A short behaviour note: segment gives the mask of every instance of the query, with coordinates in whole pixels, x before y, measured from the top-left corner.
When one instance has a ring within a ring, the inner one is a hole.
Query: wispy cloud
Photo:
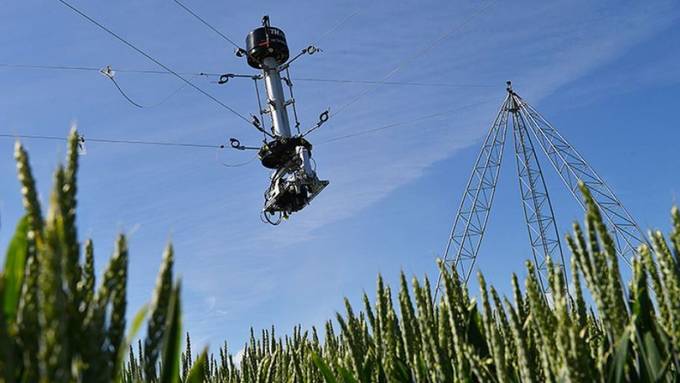
[[[450,93],[428,90],[382,88],[368,96],[351,111],[331,122],[311,140],[322,140],[342,134],[359,132],[392,122],[408,120],[449,107],[452,99],[470,102],[493,99],[497,101],[430,121],[425,121],[375,134],[315,147],[319,176],[330,178],[331,184],[309,207],[274,230],[267,227],[241,226],[249,235],[243,236],[237,231],[239,241],[221,249],[221,253],[243,252],[264,261],[235,266],[242,274],[229,267],[230,280],[240,292],[252,292],[242,302],[227,294],[217,300],[216,306],[220,313],[244,312],[253,307],[251,299],[259,304],[280,293],[281,286],[272,275],[285,269],[293,260],[277,260],[278,254],[289,258],[295,244],[314,239],[325,226],[344,220],[350,220],[401,187],[418,179],[434,163],[447,160],[459,150],[477,143],[484,134],[503,96],[504,79],[512,79],[520,93],[533,103],[538,103],[564,86],[589,74],[665,28],[678,17],[671,2],[650,4],[631,3],[624,7],[616,7],[616,13],[598,11],[585,1],[563,7],[549,3],[529,11],[498,8],[483,17],[464,38],[443,44],[442,49],[461,51],[461,60],[439,60],[449,52],[436,52],[423,59],[427,80],[474,83],[498,83],[498,89],[471,89]],[[220,264],[204,267],[195,264],[192,269],[201,280],[191,284],[199,291],[212,291],[218,286],[205,280],[218,279],[226,270]],[[302,263],[295,265],[301,275],[316,275],[320,265]],[[402,79],[423,80],[419,65],[413,71],[403,71]],[[436,36],[421,30],[419,38],[425,41]],[[235,217],[225,222],[228,227],[239,227]],[[219,259],[220,250],[207,256]],[[451,72],[450,67],[461,70]]]
[[[581,11],[589,5],[582,1],[569,9],[546,5],[534,8],[529,13],[517,12],[506,13],[506,9],[498,9],[479,22],[482,26],[499,22],[506,28],[489,31],[484,26],[466,36],[469,42],[458,42],[455,46],[469,53],[464,62],[484,68],[492,65],[497,73],[515,81],[518,91],[533,103],[537,103],[565,85],[584,76],[626,52],[630,48],[666,28],[679,17],[672,2],[659,2],[652,4],[633,3],[616,9],[627,11],[619,13]],[[313,206],[279,229],[281,235],[276,238],[284,244],[294,241],[308,240],[316,229],[330,223],[351,217],[403,185],[416,179],[433,163],[448,158],[458,150],[477,142],[485,132],[497,106],[487,105],[473,110],[457,113],[444,120],[406,126],[374,136],[370,135],[318,149],[331,152],[322,154],[318,173],[331,179],[331,186],[314,201]],[[502,97],[503,83],[498,80],[498,90],[467,91],[466,99],[489,98],[496,94]],[[352,121],[353,132],[373,128],[379,123],[370,116]],[[487,77],[482,71],[470,76],[452,76],[455,80],[472,79],[485,81]],[[654,69],[645,69],[638,78],[656,76]],[[372,108],[372,100],[367,96],[370,106],[363,104],[355,114],[360,114],[366,108]],[[446,65],[434,65],[440,73],[446,72]],[[440,94],[432,103],[442,102],[447,96]],[[470,50],[474,46],[483,52],[476,54]],[[263,237],[254,237],[253,241],[261,241]],[[500,22],[498,18],[505,18],[507,23]],[[467,67],[466,72],[475,70]]]

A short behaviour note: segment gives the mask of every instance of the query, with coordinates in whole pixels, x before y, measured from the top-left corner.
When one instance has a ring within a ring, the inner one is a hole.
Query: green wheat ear
[[[43,225],[43,221],[42,214],[35,183],[30,166],[28,154],[20,142],[17,141],[15,145],[15,158],[17,165],[18,178],[21,185],[21,191],[23,204],[28,216],[31,228],[37,236],[42,233]]]
[[[156,362],[160,354],[162,341],[165,335],[168,313],[168,309],[172,295],[172,271],[174,260],[174,252],[170,243],[166,248],[158,275],[155,288],[151,302],[151,312],[147,327],[147,334],[144,343],[144,369],[145,375],[148,380],[155,380],[157,375],[156,370]]]
[[[560,266],[546,261],[553,297],[543,295],[533,262],[528,262],[524,293],[517,275],[511,275],[512,303],[479,274],[480,299],[475,299],[453,269],[439,261],[441,294],[437,303],[432,298],[433,289],[428,279],[414,279],[410,285],[402,271],[394,304],[390,286],[379,275],[374,301],[364,292],[360,312],[345,299],[345,309],[335,320],[341,330],[335,331],[333,321],[325,321],[325,335],[314,327],[310,333],[297,326],[287,335],[277,336],[273,328],[262,331],[258,338],[252,328],[239,365],[224,344],[217,358],[205,350],[194,358],[188,333],[183,347],[179,283],[173,284],[174,251],[167,245],[149,308],[146,337],[135,350],[131,345],[134,333],[143,325],[146,307],[133,320],[125,337],[129,257],[126,239],[121,235],[96,289],[93,242],[84,243],[84,263],[79,262],[80,246],[75,225],[77,154],[77,132],[71,132],[66,166],[57,168],[47,217],[43,219],[26,151],[18,144],[15,153],[26,213],[15,234],[0,275],[0,382],[14,383],[33,382],[203,382],[218,383],[275,382],[462,382],[485,381],[512,382],[595,382],[614,381],[675,382],[680,376],[680,211],[672,210],[673,231],[668,238],[656,230],[651,236],[654,249],[641,246],[633,263],[633,277],[625,296],[614,243],[588,190],[583,188],[586,211],[584,230],[577,224],[567,242],[572,253],[570,295],[565,294],[567,281]],[[589,308],[589,295],[595,305]]]

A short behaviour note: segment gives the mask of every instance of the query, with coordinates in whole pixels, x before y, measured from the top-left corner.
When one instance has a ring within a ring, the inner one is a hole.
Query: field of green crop
[[[531,263],[527,263],[528,275],[523,287],[512,275],[513,298],[502,297],[479,276],[479,303],[459,280],[454,270],[442,269],[444,290],[435,302],[429,279],[407,281],[403,274],[396,294],[378,278],[375,302],[365,295],[361,311],[346,303],[346,311],[326,323],[321,335],[320,330],[295,328],[291,336],[277,337],[273,328],[252,336],[238,365],[224,346],[218,354],[192,353],[188,334],[185,341],[181,324],[180,282],[173,280],[173,247],[166,248],[151,300],[130,322],[125,318],[126,306],[128,254],[125,236],[119,236],[101,280],[96,283],[92,241],[79,242],[76,229],[77,137],[74,131],[70,136],[66,164],[57,169],[47,215],[43,216],[26,151],[17,143],[15,154],[26,214],[18,224],[0,276],[0,382],[454,382],[680,382],[680,211],[673,209],[673,229],[668,240],[659,232],[650,233],[654,249],[641,246],[633,263],[632,281],[622,281],[614,244],[588,191],[582,190],[588,202],[584,228],[576,224],[568,242],[571,253],[571,288],[553,265],[549,264],[552,297],[542,295]],[[137,331],[146,325],[146,337],[134,343]],[[585,295],[591,296],[594,307],[587,306]]]

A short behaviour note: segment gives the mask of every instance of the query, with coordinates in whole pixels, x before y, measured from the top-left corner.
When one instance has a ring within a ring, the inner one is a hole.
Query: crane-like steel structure
[[[530,243],[540,285],[544,292],[549,293],[546,264],[549,256],[555,265],[564,269],[564,258],[554,213],[534,142],[540,147],[566,186],[581,206],[586,207],[578,188],[582,181],[592,194],[595,201],[608,223],[614,237],[618,253],[628,265],[637,245],[647,242],[645,235],[632,217],[604,181],[567,140],[544,118],[512,89],[512,84],[507,82],[507,94],[487,135],[474,165],[454,221],[444,253],[444,261],[447,267],[455,268],[460,278],[465,282],[469,280],[484,236],[496,189],[508,128],[512,128],[514,140],[514,150],[522,205]],[[441,277],[437,285],[437,293],[440,287]]]

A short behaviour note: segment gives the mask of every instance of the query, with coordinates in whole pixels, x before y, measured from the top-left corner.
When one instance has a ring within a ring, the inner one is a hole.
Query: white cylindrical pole
[[[278,65],[276,59],[272,57],[268,57],[263,60],[263,72],[268,104],[273,126],[273,134],[278,137],[289,138],[291,134],[289,119],[286,108],[282,82],[278,69]]]

